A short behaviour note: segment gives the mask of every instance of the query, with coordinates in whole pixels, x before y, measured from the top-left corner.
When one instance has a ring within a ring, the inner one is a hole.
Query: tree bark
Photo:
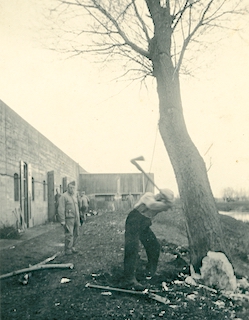
[[[223,251],[229,258],[229,254],[225,248],[219,216],[209,182],[206,167],[204,162],[188,133],[184,119],[181,99],[179,77],[178,70],[174,67],[170,53],[171,43],[171,36],[170,32],[164,32],[165,28],[169,31],[170,17],[167,13],[167,8],[154,8],[154,3],[150,1],[150,13],[156,15],[153,20],[155,25],[155,34],[150,45],[150,57],[153,64],[153,71],[157,81],[157,88],[159,100],[159,109],[160,113],[159,128],[162,138],[174,170],[185,217],[190,250],[191,262],[196,272],[198,272],[203,258],[210,251]]]

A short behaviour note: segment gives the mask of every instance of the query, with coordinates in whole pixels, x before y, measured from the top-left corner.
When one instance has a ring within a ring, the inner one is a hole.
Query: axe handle
[[[136,166],[138,170],[142,172],[153,185],[157,188],[160,193],[161,191],[155,183],[151,178],[142,168],[135,160],[131,160],[131,163]]]
[[[96,285],[88,283],[84,286],[86,287],[91,288],[101,289],[104,290],[115,291],[120,292],[133,294],[144,295],[145,293],[143,291],[139,291],[124,289],[112,287],[106,286]]]
[[[152,299],[165,304],[169,303],[169,301],[168,299],[154,293],[152,293],[148,291],[140,291],[130,290],[118,288],[113,287],[96,285],[88,283],[84,286],[90,288],[92,288],[100,289],[104,290],[121,292],[126,293],[139,295],[143,295],[148,297]]]

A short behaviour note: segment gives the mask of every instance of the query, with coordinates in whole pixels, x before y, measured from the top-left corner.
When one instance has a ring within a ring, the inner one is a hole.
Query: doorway
[[[20,206],[27,228],[28,228],[33,226],[32,215],[31,207],[32,189],[32,180],[31,169],[31,165],[26,163],[27,162],[20,161]]]
[[[47,173],[47,177],[48,195],[48,220],[52,222],[53,221],[55,221],[55,199],[54,182],[54,171],[50,171]]]

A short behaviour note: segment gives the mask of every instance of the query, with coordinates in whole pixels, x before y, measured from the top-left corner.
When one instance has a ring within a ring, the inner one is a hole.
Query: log
[[[3,279],[13,276],[23,273],[32,272],[30,271],[35,271],[43,269],[56,269],[54,268],[62,269],[66,269],[68,268],[73,269],[74,265],[72,263],[69,263],[65,264],[51,264],[45,265],[40,264],[33,266],[32,266],[28,268],[22,269],[5,274],[0,276],[0,280]]]
[[[19,282],[23,284],[23,285],[27,285],[32,274],[31,272],[27,272],[29,273],[25,273],[25,274],[20,276],[19,278]],[[50,257],[37,264],[33,265],[29,264],[29,268],[32,267],[46,264],[46,263],[51,261],[55,259],[60,253],[61,252],[57,252],[57,253]]]

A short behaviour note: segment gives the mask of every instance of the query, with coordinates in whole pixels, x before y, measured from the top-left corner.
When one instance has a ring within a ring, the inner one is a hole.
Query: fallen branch
[[[66,264],[56,264],[42,265],[40,264],[23,269],[11,272],[0,276],[0,279],[4,279],[9,277],[23,273],[25,273],[38,270],[45,269],[56,269],[54,268],[63,269],[68,268],[73,269],[74,265],[72,263],[68,263]]]
[[[31,274],[33,273],[30,272],[22,274],[19,278],[19,282],[23,284],[23,285],[27,285],[31,276],[33,275]],[[29,264],[29,268],[32,267],[46,264],[46,263],[51,261],[55,259],[60,253],[61,252],[57,252],[57,253],[50,257],[37,264],[33,265]]]
[[[46,264],[46,263],[51,261],[55,259],[60,253],[61,252],[58,252],[56,253],[52,256],[48,258],[37,264],[33,265],[29,265],[29,267],[34,266],[42,265]]]
[[[125,293],[139,295],[147,296],[147,297],[162,303],[166,304],[170,302],[167,298],[161,297],[161,296],[151,292],[147,289],[146,289],[143,291],[138,291],[125,289],[117,288],[113,287],[96,285],[88,283],[85,286],[85,287],[90,288],[102,289],[103,290],[113,291]]]

